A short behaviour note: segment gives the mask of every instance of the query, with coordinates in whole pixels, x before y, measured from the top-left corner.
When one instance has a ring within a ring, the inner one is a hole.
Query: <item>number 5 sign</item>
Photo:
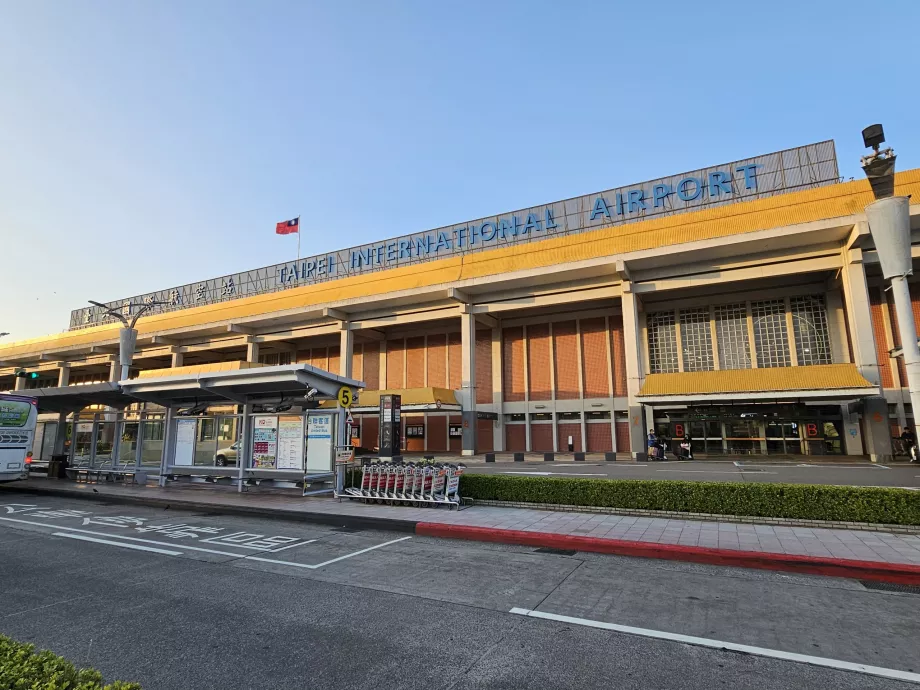
[[[339,389],[337,397],[338,401],[341,405],[343,407],[347,409],[352,405],[353,401],[353,394],[351,388],[344,386]]]

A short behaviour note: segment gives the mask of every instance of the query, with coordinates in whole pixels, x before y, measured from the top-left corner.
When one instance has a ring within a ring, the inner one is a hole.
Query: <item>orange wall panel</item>
[[[412,452],[421,452],[425,450],[424,446],[425,438],[405,438],[405,430],[406,426],[415,425],[424,425],[425,421],[424,415],[414,415],[412,416],[403,416],[403,427],[404,440],[403,445],[406,450]]]
[[[555,397],[560,400],[575,399],[579,398],[579,380],[577,330],[576,322],[572,321],[552,323],[553,355],[555,370]]]
[[[446,353],[446,335],[441,334],[427,336],[427,366],[428,386],[447,388]]]
[[[631,450],[630,445],[630,440],[629,421],[615,421],[617,452],[628,452]]]
[[[583,373],[584,398],[590,398],[609,397],[609,367],[607,353],[607,342],[606,323],[604,317],[585,319],[580,321]]]
[[[328,371],[328,365],[327,348],[325,347],[318,348],[314,347],[312,350],[310,364],[313,366],[323,370]]]
[[[449,451],[455,453],[460,453],[462,449],[462,437],[449,437]],[[462,417],[459,415],[451,415],[449,418],[449,425],[458,425],[462,424]]]
[[[490,452],[494,451],[493,421],[488,419],[477,419],[477,435],[476,452],[481,453]]]
[[[359,381],[363,381],[363,346],[360,344],[353,345],[352,360],[352,378],[353,378]]]
[[[893,343],[895,347],[901,347],[900,327],[892,296],[890,291],[885,293],[886,295],[892,332]],[[900,386],[907,387],[907,380],[906,369],[903,356],[896,359],[899,375]]]
[[[523,327],[503,328],[502,335],[503,341],[502,345],[503,351],[502,357],[503,375],[503,391],[504,401],[509,402],[521,401],[525,400],[524,383],[524,352]]]
[[[340,346],[330,346],[328,349],[328,371],[334,374],[340,374]]]

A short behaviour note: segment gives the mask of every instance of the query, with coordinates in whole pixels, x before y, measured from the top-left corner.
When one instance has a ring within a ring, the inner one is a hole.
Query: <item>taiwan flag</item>
[[[291,234],[299,232],[299,217],[297,218],[280,222],[276,224],[276,234],[283,235]]]

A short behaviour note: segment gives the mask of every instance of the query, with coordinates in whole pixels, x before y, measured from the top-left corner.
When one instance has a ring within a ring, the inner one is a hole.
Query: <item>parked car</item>
[[[214,458],[214,464],[217,466],[233,466],[237,465],[238,459],[238,454],[240,442],[238,441],[227,447],[218,449]]]

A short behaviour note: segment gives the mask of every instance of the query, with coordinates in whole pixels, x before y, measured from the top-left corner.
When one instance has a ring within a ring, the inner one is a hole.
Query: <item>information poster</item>
[[[277,417],[272,416],[268,417],[254,417],[252,457],[252,467],[258,469],[274,469],[277,455]]]
[[[307,440],[307,471],[314,472],[326,472],[331,471],[333,458],[332,435],[332,415],[327,413],[321,413],[308,415]]]
[[[174,461],[174,466],[189,466],[193,465],[195,449],[197,429],[197,419],[177,419],[175,452]]]
[[[279,418],[278,435],[277,469],[290,469],[303,470],[304,448],[303,421],[300,416],[283,416]]]

